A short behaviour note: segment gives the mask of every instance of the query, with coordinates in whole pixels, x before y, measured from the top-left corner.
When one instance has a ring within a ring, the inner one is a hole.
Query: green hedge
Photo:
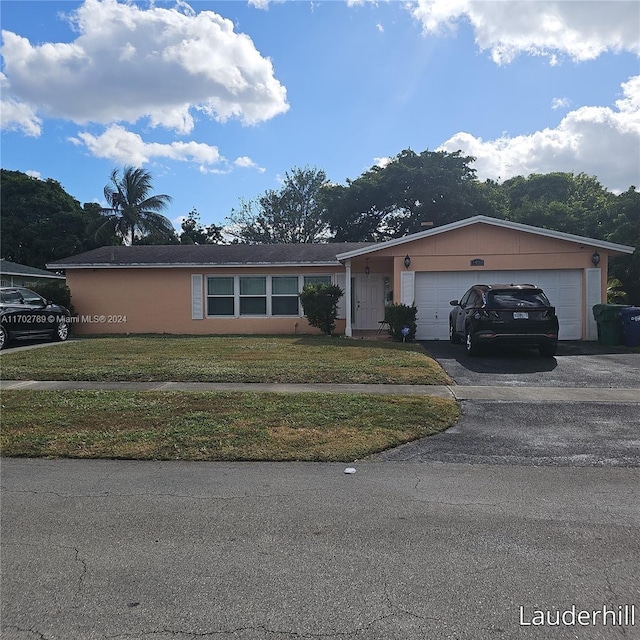
[[[305,314],[311,326],[318,328],[327,335],[331,335],[335,328],[335,321],[338,314],[337,307],[339,299],[345,294],[342,289],[336,285],[318,284],[320,285],[306,285],[299,295],[303,308]]]
[[[385,320],[389,326],[394,340],[404,341],[403,340],[409,341],[414,339],[417,329],[416,319],[417,317],[417,309],[414,305],[410,306],[402,304],[393,304],[385,308]],[[404,327],[408,327],[409,331],[408,335],[404,336],[402,331]]]
[[[71,293],[69,288],[66,284],[59,282],[51,282],[31,285],[29,288],[37,293],[47,300],[55,304],[60,305],[70,310],[73,315],[74,311],[71,301]]]

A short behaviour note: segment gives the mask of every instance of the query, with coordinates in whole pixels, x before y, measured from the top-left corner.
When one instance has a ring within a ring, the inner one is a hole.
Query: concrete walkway
[[[0,381],[0,388],[4,390],[103,390],[217,392],[251,392],[296,393],[310,392],[317,393],[354,393],[396,395],[422,395],[461,400],[485,400],[511,402],[573,402],[640,403],[640,389],[629,389],[570,387],[535,387],[411,385],[357,384],[261,384],[239,383],[173,382],[111,382],[89,381],[8,381]]]

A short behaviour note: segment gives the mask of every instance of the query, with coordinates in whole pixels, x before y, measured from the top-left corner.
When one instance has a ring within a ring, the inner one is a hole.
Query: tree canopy
[[[46,263],[91,249],[101,245],[87,235],[87,225],[100,218],[99,207],[88,204],[83,207],[54,180],[39,180],[21,172],[2,169],[1,174],[0,206],[2,213],[0,220],[0,245],[3,258],[32,267],[45,268]]]
[[[179,238],[180,244],[196,244],[200,245],[207,244],[219,244],[223,243],[222,228],[213,224],[205,227],[200,223],[200,216],[197,210],[193,208],[181,224],[182,232]]]
[[[424,230],[425,225],[437,226],[482,213],[488,213],[488,207],[491,200],[489,190],[480,188],[473,169],[469,166],[475,159],[458,153],[424,151],[420,154],[408,149],[402,151],[384,167],[374,166],[354,180],[347,180],[347,185],[327,185],[323,190],[325,218],[331,230],[335,241],[355,241],[382,240],[399,237]]]
[[[232,211],[228,219],[230,224],[224,229],[226,233],[240,242],[253,244],[298,243],[310,243],[326,241],[329,237],[324,207],[320,197],[322,187],[327,184],[327,179],[324,171],[309,167],[301,168],[296,167],[285,174],[282,186],[279,190],[271,189],[255,200],[241,200],[240,209]]]

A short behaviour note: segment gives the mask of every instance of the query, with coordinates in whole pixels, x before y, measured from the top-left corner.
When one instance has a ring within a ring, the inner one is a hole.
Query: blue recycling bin
[[[635,347],[640,346],[640,307],[628,307],[621,310],[620,315],[622,322],[624,346],[628,347]]]

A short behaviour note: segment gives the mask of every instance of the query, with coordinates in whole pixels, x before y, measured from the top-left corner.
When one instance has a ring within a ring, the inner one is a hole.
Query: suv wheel
[[[449,339],[451,344],[459,344],[461,340],[459,336],[455,333],[455,330],[452,322],[450,320],[449,325]]]
[[[471,356],[477,356],[479,353],[479,348],[475,340],[471,331],[470,327],[467,327],[465,334],[465,343],[467,354]]]
[[[552,357],[556,355],[557,349],[557,342],[551,343],[540,345],[539,350],[541,356],[546,357]]]
[[[4,349],[7,345],[9,340],[8,334],[5,328],[1,326],[0,327],[0,350]]]
[[[66,341],[68,337],[69,333],[69,328],[67,322],[64,320],[60,320],[58,324],[54,333],[54,339],[57,341]]]

